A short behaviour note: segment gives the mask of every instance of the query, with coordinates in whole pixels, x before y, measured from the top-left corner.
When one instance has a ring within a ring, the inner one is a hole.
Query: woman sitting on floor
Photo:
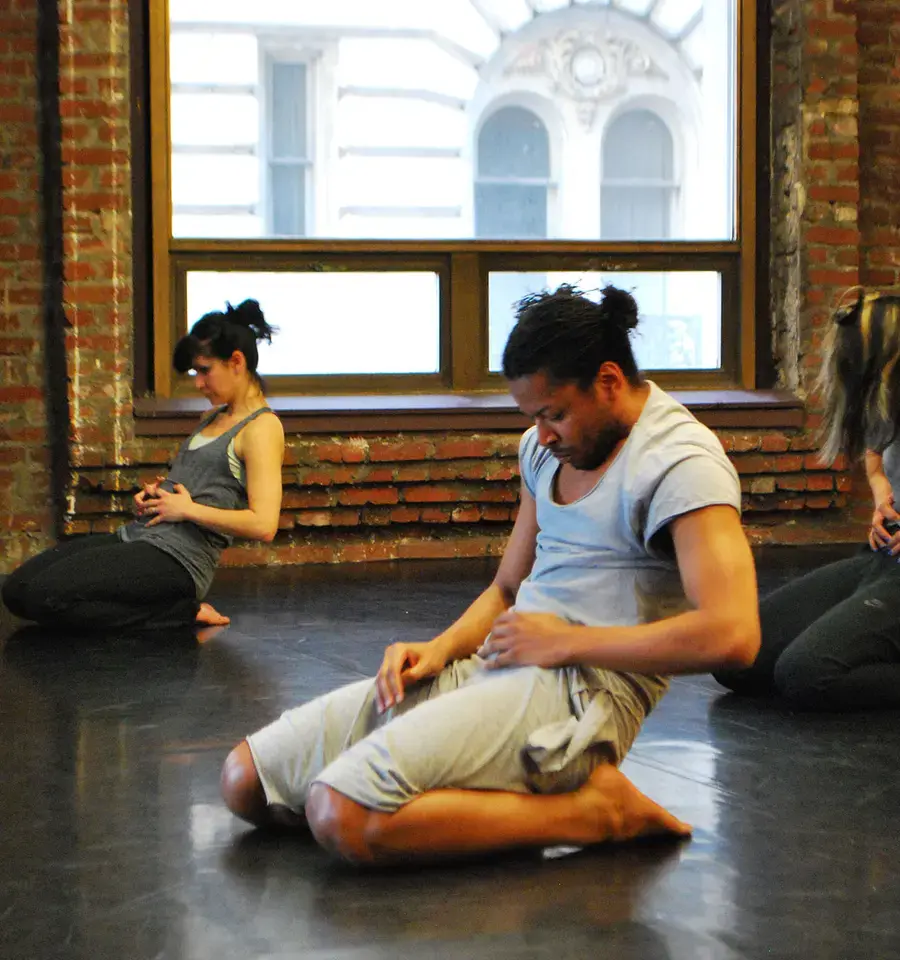
[[[270,341],[273,332],[256,301],[246,300],[237,307],[204,315],[176,345],[173,362],[179,373],[195,370],[195,386],[214,405],[180,449],[168,477],[144,485],[135,498],[136,519],[113,534],[84,537],[61,544],[27,561],[3,583],[3,601],[14,615],[63,630],[88,631],[154,630],[202,624],[226,624],[228,620],[202,601],[210,588],[221,552],[236,537],[271,541],[277,529],[281,502],[281,472],[284,448],[283,425],[267,405],[258,371],[258,340]]]
[[[760,603],[762,646],[754,666],[736,673],[716,674],[716,679],[734,692],[751,695],[777,695],[804,709],[835,710],[900,707],[900,528],[894,493],[900,489],[900,296],[873,294],[859,297],[852,307],[836,312],[828,340],[821,381],[826,404],[826,439],[821,459],[830,464],[841,451],[854,462],[863,457],[875,507],[868,536],[868,546],[858,555],[820,568],[775,591]]]

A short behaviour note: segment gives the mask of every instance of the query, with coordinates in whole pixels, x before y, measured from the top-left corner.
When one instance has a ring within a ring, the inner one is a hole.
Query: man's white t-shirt
[[[588,494],[565,506],[554,501],[555,477],[561,465],[551,452],[539,445],[535,427],[522,436],[519,455],[522,480],[536,502],[539,529],[534,567],[519,589],[515,605],[517,611],[553,613],[573,622],[595,626],[630,625],[653,621],[687,608],[667,526],[675,518],[707,506],[727,504],[741,511],[740,479],[715,435],[683,406],[650,381],[650,393],[639,418],[611,465]]]

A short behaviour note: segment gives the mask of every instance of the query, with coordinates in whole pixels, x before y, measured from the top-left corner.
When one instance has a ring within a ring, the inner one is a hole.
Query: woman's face
[[[212,406],[231,403],[236,395],[243,376],[246,377],[246,366],[240,353],[236,350],[230,359],[224,360],[214,357],[196,356],[193,366],[195,373],[195,384],[199,392],[207,398]]]

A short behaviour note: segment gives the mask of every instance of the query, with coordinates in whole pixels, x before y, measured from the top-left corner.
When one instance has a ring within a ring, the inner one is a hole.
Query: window
[[[661,381],[693,387],[753,384],[755,265],[755,98],[739,92],[755,90],[756,5],[750,0],[608,0],[604,4],[467,0],[302,3],[295,0],[269,0],[249,7],[234,0],[170,0],[150,7],[150,95],[154,129],[167,129],[169,138],[152,137],[153,385],[158,396],[176,395],[189,386],[170,374],[171,343],[200,312],[253,295],[283,331],[268,374],[271,392],[461,392],[503,390],[498,364],[517,298],[566,279],[592,290],[609,281],[635,290],[645,330],[635,343],[643,364]],[[312,337],[312,316],[331,329]]]
[[[662,240],[672,236],[672,204],[675,187],[673,164],[674,159],[672,137],[664,122],[655,114],[647,110],[633,110],[621,115],[611,123],[604,136],[603,149],[603,183],[601,197],[601,237],[605,240]]]
[[[307,234],[308,186],[308,174],[311,164],[308,147],[307,104],[307,65],[303,63],[281,62],[275,60],[270,63],[270,122],[267,126],[269,135],[268,188],[269,234],[281,237],[301,237]]]
[[[547,198],[550,168],[550,151],[547,131],[540,119],[529,111],[519,107],[505,107],[492,114],[483,125],[478,138],[478,175],[475,191],[475,236],[483,238],[512,239],[543,238],[547,236]]]

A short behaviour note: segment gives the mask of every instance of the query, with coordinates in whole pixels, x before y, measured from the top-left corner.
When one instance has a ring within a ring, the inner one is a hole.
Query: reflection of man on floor
[[[223,793],[232,812],[255,824],[308,825],[319,842],[350,860],[365,861],[456,855],[511,847],[593,843],[661,832],[684,834],[690,829],[637,790],[617,769],[646,716],[666,690],[665,674],[701,672],[751,663],[759,644],[754,564],[739,521],[740,490],[736,475],[715,437],[664,391],[639,376],[628,336],[638,319],[631,296],[608,286],[599,305],[568,288],[524,300],[504,354],[504,371],[517,404],[536,423],[521,440],[522,501],[518,518],[495,579],[455,624],[428,643],[397,643],[388,648],[377,677],[350,685],[286,713],[233,749],[223,771]],[[682,602],[673,603],[672,580]]]

